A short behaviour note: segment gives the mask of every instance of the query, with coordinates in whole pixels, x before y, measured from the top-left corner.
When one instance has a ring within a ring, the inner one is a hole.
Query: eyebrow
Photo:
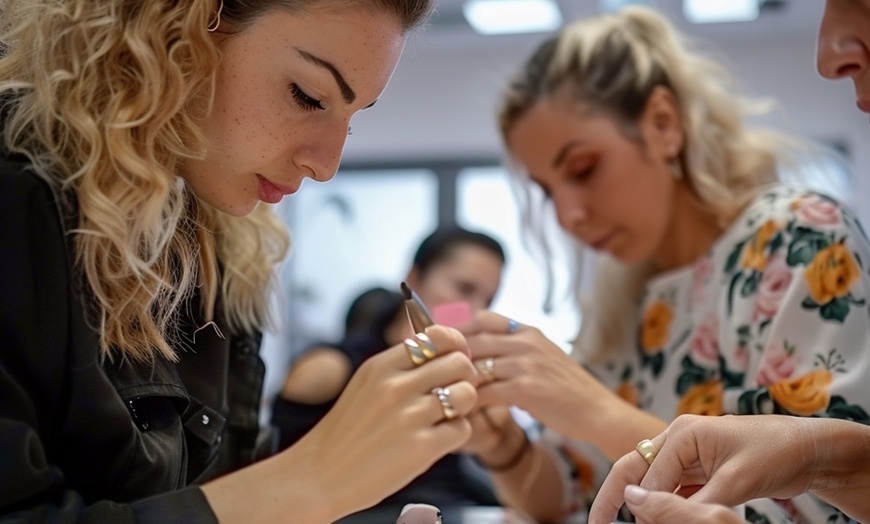
[[[297,48],[297,52],[310,63],[317,65],[329,71],[332,75],[337,83],[342,95],[342,97],[347,104],[352,103],[356,98],[356,94],[335,66],[330,62]]]
[[[584,142],[575,140],[567,143],[563,146],[555,156],[552,165],[554,169],[559,167],[565,160],[569,151],[575,147],[582,146]]]

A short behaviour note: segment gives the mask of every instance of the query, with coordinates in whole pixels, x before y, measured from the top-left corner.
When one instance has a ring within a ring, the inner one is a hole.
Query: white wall
[[[451,159],[470,156],[498,157],[501,151],[494,116],[500,90],[506,79],[524,60],[543,36],[532,36],[514,41],[495,39],[480,46],[480,39],[468,39],[469,45],[455,44],[437,33],[413,36],[391,83],[376,107],[356,116],[346,150],[345,161],[418,157]],[[738,41],[720,40],[711,44],[722,53],[747,95],[773,97],[781,103],[783,113],[764,119],[763,123],[811,138],[841,140],[851,149],[851,168],[855,178],[856,204],[870,196],[870,127],[867,116],[856,109],[854,88],[850,80],[832,81],[821,78],[815,67],[815,29],[808,29],[799,33],[768,39],[762,34]],[[863,210],[858,204],[859,212],[865,222],[870,222],[870,206]]]

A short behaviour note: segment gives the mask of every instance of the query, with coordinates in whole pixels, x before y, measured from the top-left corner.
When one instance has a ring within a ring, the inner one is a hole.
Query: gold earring
[[[224,5],[224,1],[220,0],[219,3],[217,12],[215,17],[212,22],[208,25],[207,30],[209,32],[213,32],[217,30],[220,25],[221,21],[221,16]]]

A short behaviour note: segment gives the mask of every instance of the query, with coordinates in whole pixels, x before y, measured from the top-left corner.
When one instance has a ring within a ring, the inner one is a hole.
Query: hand
[[[612,522],[625,499],[626,486],[637,484],[646,490],[672,492],[680,486],[702,486],[690,498],[691,502],[715,503],[733,506],[761,497],[788,498],[810,490],[815,477],[830,482],[830,472],[824,467],[830,456],[829,451],[838,444],[827,435],[829,429],[842,425],[861,426],[847,421],[811,419],[785,416],[737,416],[703,417],[686,415],[678,418],[662,433],[651,440],[659,452],[650,467],[637,451],[630,452],[616,462],[598,493],[588,518],[591,524]],[[674,500],[657,496],[643,504],[652,505],[653,500]]]
[[[471,426],[464,416],[470,412],[477,400],[475,389],[477,374],[467,355],[467,345],[459,331],[441,326],[427,328],[426,333],[436,346],[438,355],[430,361],[418,367],[414,367],[404,347],[397,345],[367,360],[354,375],[333,409],[311,432],[290,449],[316,467],[311,477],[337,503],[336,518],[372,505],[401,488],[446,454],[461,447],[471,435]],[[434,387],[447,387],[450,392],[449,400],[460,416],[446,421],[439,399],[431,392]]]
[[[472,411],[467,417],[472,429],[472,436],[459,451],[480,455],[485,457],[505,444],[506,436],[512,430],[511,426],[516,425],[507,407],[499,406],[494,406]]]
[[[475,362],[479,365],[492,358],[493,381],[482,375],[478,393],[480,407],[515,405],[527,411],[540,422],[564,435],[589,440],[591,435],[582,433],[591,426],[577,421],[587,420],[604,410],[612,411],[609,404],[627,405],[599,382],[567,354],[545,337],[538,329],[523,325],[510,333],[508,319],[488,311],[478,312],[473,321],[461,327],[466,336]]]
[[[745,524],[745,520],[739,516],[733,509],[721,505],[704,503],[688,500],[677,494],[662,492],[649,492],[637,486],[626,486],[624,493],[625,502],[628,508],[639,523],[648,524],[682,522],[702,522],[710,524]]]

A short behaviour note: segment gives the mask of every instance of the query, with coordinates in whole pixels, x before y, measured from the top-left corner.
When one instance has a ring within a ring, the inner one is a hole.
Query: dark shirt
[[[73,262],[69,212],[62,210],[50,186],[19,163],[0,161],[0,290],[4,291],[0,304],[0,517],[1,521],[214,523],[216,518],[197,484],[252,462],[258,455],[258,413],[264,370],[258,354],[259,339],[255,336],[219,336],[214,328],[195,329],[203,324],[196,296],[183,311],[178,364],[158,358],[152,365],[100,358],[98,333],[85,312],[95,307]]]

